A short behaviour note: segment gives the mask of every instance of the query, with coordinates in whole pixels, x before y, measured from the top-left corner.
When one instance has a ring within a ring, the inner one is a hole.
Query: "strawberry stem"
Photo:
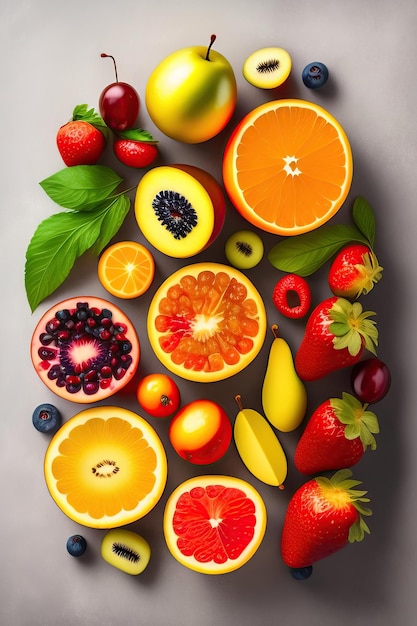
[[[375,312],[369,311],[363,311],[362,305],[358,302],[351,303],[348,299],[338,297],[332,305],[329,312],[329,316],[332,321],[329,327],[329,331],[334,335],[333,341],[333,345],[336,350],[347,348],[351,356],[358,355],[363,346],[375,355],[378,342],[378,333],[375,320],[367,319],[375,314]]]
[[[353,395],[343,392],[341,398],[330,398],[330,404],[336,416],[341,423],[345,425],[344,433],[347,440],[353,440],[359,437],[363,445],[364,450],[368,447],[375,451],[377,444],[374,435],[379,433],[379,426],[377,416],[372,412],[367,410],[368,404],[363,404]]]
[[[353,523],[349,530],[348,542],[352,543],[356,541],[360,541],[364,538],[365,533],[369,534],[370,530],[363,517],[372,515],[372,511],[363,504],[371,501],[366,497],[367,491],[353,489],[362,482],[352,479],[352,471],[349,469],[343,469],[338,471],[329,478],[320,476],[315,479],[322,489],[332,492],[339,493],[345,497],[347,501],[354,506],[358,513],[358,517],[355,523]]]

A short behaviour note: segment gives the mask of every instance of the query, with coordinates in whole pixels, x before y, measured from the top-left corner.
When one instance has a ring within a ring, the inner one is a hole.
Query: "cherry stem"
[[[205,60],[209,61],[209,55],[211,48],[214,43],[214,42],[216,39],[216,35],[214,34],[212,34],[210,39],[210,43],[208,47],[206,55]]]
[[[114,68],[115,72],[116,82],[120,82],[118,80],[118,76],[116,63],[115,58],[111,55],[105,53],[102,53],[99,55],[103,58],[110,58],[113,60]]]

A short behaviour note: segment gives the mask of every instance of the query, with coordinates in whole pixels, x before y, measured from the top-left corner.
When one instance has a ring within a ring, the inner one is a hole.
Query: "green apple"
[[[216,36],[212,35],[209,47],[197,46],[181,49],[166,57],[152,72],[146,85],[145,101],[148,112],[152,120],[159,130],[169,137],[181,142],[193,144],[207,141],[222,131],[231,118],[236,106],[237,98],[237,85],[232,67],[225,57],[211,48]]]
[[[261,237],[255,232],[248,230],[240,230],[231,235],[227,240],[225,246],[225,254],[228,261],[231,265],[239,269],[250,269],[259,264],[263,257],[264,253],[264,246]]]

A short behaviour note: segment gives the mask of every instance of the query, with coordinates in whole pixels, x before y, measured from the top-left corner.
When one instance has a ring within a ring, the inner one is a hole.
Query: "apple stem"
[[[210,39],[210,43],[208,47],[206,55],[205,60],[210,61],[209,56],[210,51],[213,44],[216,39],[216,35],[214,34],[212,34]]]
[[[110,58],[113,60],[114,68],[115,72],[116,82],[120,82],[118,80],[118,76],[116,63],[115,58],[111,55],[105,53],[101,53],[100,57],[101,56],[103,58]]]

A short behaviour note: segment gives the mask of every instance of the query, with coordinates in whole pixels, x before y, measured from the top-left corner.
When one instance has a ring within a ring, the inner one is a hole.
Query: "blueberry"
[[[298,568],[291,568],[291,573],[294,579],[299,580],[303,580],[307,579],[311,576],[313,569],[312,565],[307,566]]]
[[[68,538],[66,546],[68,551],[71,556],[77,557],[82,556],[85,552],[87,547],[87,543],[84,537],[80,535],[74,535]]]
[[[329,77],[329,72],[327,66],[320,62],[314,62],[308,64],[304,69],[302,73],[302,79],[306,87],[312,89],[316,89],[322,87],[327,81]]]
[[[62,418],[60,413],[56,407],[51,404],[45,403],[36,407],[32,416],[32,421],[35,428],[39,431],[45,433],[56,430],[62,424]]]

